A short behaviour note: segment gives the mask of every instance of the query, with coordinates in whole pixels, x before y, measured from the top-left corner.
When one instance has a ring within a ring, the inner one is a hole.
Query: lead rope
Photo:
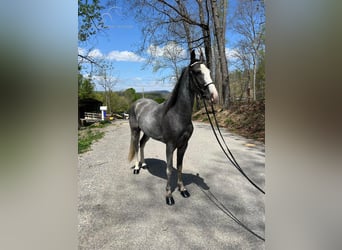
[[[211,202],[225,214],[229,217],[235,222],[249,232],[258,238],[264,241],[266,239],[253,231],[236,217],[227,207],[222,204],[210,190],[206,191],[204,191],[202,187],[199,186],[199,189],[204,193]]]
[[[208,118],[209,121],[214,134],[222,150],[226,156],[236,169],[257,189],[264,194],[266,193],[248,177],[239,165],[235,159],[229,148],[226,143],[219,128],[215,113],[214,108],[212,103],[211,105],[213,114],[216,126],[221,138],[225,145],[228,152],[229,152],[229,156],[226,151],[223,147],[218,137],[214,127],[211,120],[207,107],[206,103],[204,99],[202,99],[204,104],[204,105]]]

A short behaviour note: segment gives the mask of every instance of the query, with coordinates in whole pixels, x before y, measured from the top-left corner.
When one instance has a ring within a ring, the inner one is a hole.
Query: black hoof
[[[173,205],[175,203],[173,197],[166,197],[166,204],[169,205]]]
[[[186,190],[182,191],[181,190],[181,195],[185,198],[186,198],[190,197],[190,193]]]
[[[134,169],[133,174],[139,174],[139,169]]]

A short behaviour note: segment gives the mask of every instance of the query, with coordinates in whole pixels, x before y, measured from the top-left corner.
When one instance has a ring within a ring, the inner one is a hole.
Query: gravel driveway
[[[148,169],[141,169],[140,175],[133,175],[133,162],[128,164],[127,159],[130,137],[130,133],[128,121],[121,120],[103,129],[106,131],[104,138],[93,144],[91,150],[79,156],[79,249],[234,249],[265,249],[265,242],[257,237],[265,237],[265,220],[264,195],[257,190],[228,162],[213,136],[210,125],[201,123],[194,123],[195,127],[194,132],[189,142],[188,150],[185,154],[183,172],[184,183],[192,196],[186,199],[182,197],[176,188],[176,171],[174,171],[172,186],[174,190],[173,195],[176,204],[168,207],[165,202],[166,171],[165,152],[165,145],[154,140],[149,140],[145,148],[145,155]],[[265,181],[265,154],[264,145],[227,132],[223,132],[226,141],[237,161],[249,177],[264,189]],[[237,223],[234,217],[251,230],[253,234]]]

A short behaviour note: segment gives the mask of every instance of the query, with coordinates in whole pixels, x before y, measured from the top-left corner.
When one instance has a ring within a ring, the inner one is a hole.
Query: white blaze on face
[[[210,85],[208,86],[210,94],[211,100],[213,103],[217,103],[218,101],[218,93],[214,84],[210,84],[213,82],[210,75],[210,70],[203,64],[200,65],[200,66],[202,74],[203,74],[204,80],[206,85],[208,85],[209,83]]]
[[[202,73],[204,77],[204,82],[205,80],[206,85],[213,82],[210,75],[210,71],[204,64],[200,64],[200,68]]]

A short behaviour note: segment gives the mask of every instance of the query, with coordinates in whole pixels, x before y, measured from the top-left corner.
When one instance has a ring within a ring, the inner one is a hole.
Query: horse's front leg
[[[177,149],[177,168],[178,178],[177,185],[178,183],[178,188],[182,196],[186,198],[190,197],[190,193],[188,192],[184,186],[182,176],[182,168],[184,155],[187,148],[188,142],[181,147]]]
[[[174,204],[174,200],[172,196],[171,185],[171,178],[173,167],[173,153],[175,149],[173,145],[169,144],[167,144],[166,147],[167,169],[166,170],[167,174],[167,178],[166,193],[166,202],[168,205],[172,205]]]

